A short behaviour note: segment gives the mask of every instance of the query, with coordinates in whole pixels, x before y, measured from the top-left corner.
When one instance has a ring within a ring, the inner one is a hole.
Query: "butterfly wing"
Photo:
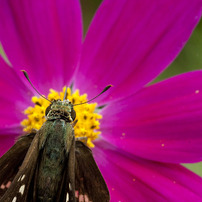
[[[110,198],[108,189],[102,175],[99,170],[93,157],[92,152],[83,142],[76,140],[75,142],[73,138],[71,149],[70,147],[67,159],[64,173],[60,191],[58,193],[58,201],[69,202],[109,202]]]
[[[19,164],[17,160],[18,159],[14,160],[17,162],[18,166],[15,166],[15,167],[17,171],[13,171],[12,179],[14,176],[14,178],[10,186],[3,196],[0,200],[2,202],[19,202],[32,201],[33,195],[36,191],[29,189],[35,186],[31,186],[33,182],[33,177],[35,169],[36,169],[38,156],[39,152],[39,131],[34,137],[33,141],[28,140],[31,141],[31,145],[28,150],[26,155],[24,159],[21,157],[19,157],[21,162],[23,161],[22,165],[20,165],[19,171],[18,169]],[[12,156],[16,154],[15,153],[12,149],[8,152],[11,152]],[[0,164],[2,165],[5,160],[4,161],[5,156]],[[4,169],[7,169],[7,172],[9,172],[8,168],[4,166]],[[15,144],[17,148],[20,146]],[[12,157],[13,159],[18,158],[16,157]],[[21,152],[24,156],[24,152]],[[8,159],[8,154],[6,154],[6,155]],[[10,158],[9,156],[9,161],[11,161]],[[14,174],[16,174],[15,178]]]
[[[80,141],[76,141],[75,152],[75,189],[76,199],[77,201],[81,201],[104,202],[108,202],[110,199],[110,197],[108,189],[100,171],[93,157],[92,152],[84,143]]]
[[[24,159],[27,152],[36,133],[37,132],[32,132],[32,133],[20,137],[11,149],[0,158],[0,199],[7,190],[17,173]]]

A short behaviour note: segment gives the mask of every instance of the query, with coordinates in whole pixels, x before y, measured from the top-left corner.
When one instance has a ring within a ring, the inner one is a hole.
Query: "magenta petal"
[[[32,93],[24,84],[19,78],[14,69],[7,65],[1,57],[0,58],[0,72],[1,70],[0,79],[0,83],[1,91],[0,98],[1,102],[0,109],[0,130],[12,126],[16,124],[19,124],[23,117],[24,117],[23,110],[27,108],[31,103],[31,99]]]
[[[184,45],[200,18],[202,4],[201,0],[166,0],[162,1],[138,0],[133,1],[113,0],[104,0],[97,12],[84,42],[79,72],[75,76],[76,87],[82,89],[82,92],[89,92],[89,97],[93,97],[107,85],[111,84],[115,87],[110,90],[110,97],[107,92],[99,98],[106,101],[109,99],[116,99],[120,97],[126,97],[139,89],[153,79],[172,62]]]
[[[7,151],[14,142],[15,138],[21,134],[22,132],[22,127],[20,126],[20,122],[22,121],[24,117],[23,110],[27,108],[31,103],[31,99],[30,99],[33,94],[32,93],[23,83],[19,78],[14,69],[7,65],[1,57],[0,58],[0,87],[1,91],[0,98],[1,102],[0,109],[0,156]]]
[[[103,138],[107,139],[116,145],[130,153],[146,158],[158,161],[177,163],[202,161],[202,126],[201,122],[202,118],[202,71],[195,71],[189,73],[183,74],[145,88],[134,95],[121,101],[112,103],[103,112],[102,126],[101,124]]]
[[[119,148],[115,148],[111,145],[107,143],[99,140],[93,150],[96,161],[105,179],[109,189],[111,197],[111,202],[124,201],[187,201],[187,199],[195,201],[202,201],[202,178],[189,171],[183,167],[179,165],[172,164],[158,163],[144,160],[139,158],[131,157],[125,153],[121,153],[121,150]]]
[[[0,40],[9,59],[12,64],[17,70],[26,69],[28,72],[34,85],[39,89],[43,89],[43,94],[47,93],[49,88],[60,89],[65,85],[68,85],[75,68],[77,65],[81,47],[82,32],[81,23],[81,14],[79,0],[42,0],[22,0],[18,1],[12,0],[2,0],[0,3]]]

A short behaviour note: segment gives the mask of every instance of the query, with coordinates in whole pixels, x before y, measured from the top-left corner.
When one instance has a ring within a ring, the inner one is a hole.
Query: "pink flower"
[[[0,114],[0,149],[1,155],[13,145],[15,137],[23,133],[20,123],[24,118],[23,110],[31,105],[32,89],[25,81],[20,70],[26,69],[34,85],[43,94],[47,95],[50,88],[61,91],[62,87],[73,83],[75,89],[80,89],[81,93],[87,93],[89,98],[95,97],[107,84],[113,84],[114,87],[97,99],[98,105],[106,105],[102,111],[101,129],[102,133],[99,139],[95,141],[94,156],[109,188],[112,201],[202,201],[202,179],[179,164],[202,161],[202,71],[195,71],[177,76],[156,84],[148,86],[147,84],[166,68],[173,61],[185,44],[201,16],[202,0],[166,0],[162,1],[154,0],[104,0],[96,13],[85,39],[82,44],[82,25],[80,5],[78,0],[0,0],[0,40],[10,63],[8,64],[1,57],[0,62],[1,109]]]

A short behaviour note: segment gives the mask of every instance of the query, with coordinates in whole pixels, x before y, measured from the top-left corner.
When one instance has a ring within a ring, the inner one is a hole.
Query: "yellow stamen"
[[[94,112],[96,108],[97,104],[96,103],[90,104],[86,104],[80,105],[73,107],[76,112],[76,118],[78,121],[74,128],[75,136],[76,137],[87,137],[87,145],[90,147],[94,147],[93,140],[97,139],[101,131],[97,131],[100,127],[99,128],[100,124],[99,119],[102,119],[102,116]],[[49,102],[43,98],[34,96],[31,101],[35,104],[34,107],[28,107],[28,108],[24,110],[24,114],[26,114],[28,119],[24,119],[20,124],[24,127],[23,131],[27,132],[31,132],[32,129],[37,129],[38,131],[46,120],[45,116],[45,112],[46,108],[50,105],[50,102]],[[79,90],[77,90],[72,94],[71,90],[69,87],[67,90],[67,99],[70,101],[74,104],[82,103],[87,101],[87,94],[80,95]],[[52,100],[56,100],[59,99],[63,100],[65,90],[65,86],[62,92],[56,92],[55,90],[51,89],[49,94],[47,98],[52,101]]]

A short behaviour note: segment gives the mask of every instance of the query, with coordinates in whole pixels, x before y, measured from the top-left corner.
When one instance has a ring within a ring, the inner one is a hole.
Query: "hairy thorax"
[[[66,148],[64,134],[66,133],[67,125],[68,123],[61,119],[53,121],[47,121],[47,128],[49,128],[50,129],[46,132],[47,138],[43,148],[41,151],[40,156],[41,160],[39,161],[40,163],[38,170],[39,174],[37,175],[39,176],[37,180],[38,194],[38,200],[41,201],[55,201],[57,194],[60,190],[59,191],[60,183],[61,183],[64,170],[65,161],[65,157],[66,153],[64,148]]]

